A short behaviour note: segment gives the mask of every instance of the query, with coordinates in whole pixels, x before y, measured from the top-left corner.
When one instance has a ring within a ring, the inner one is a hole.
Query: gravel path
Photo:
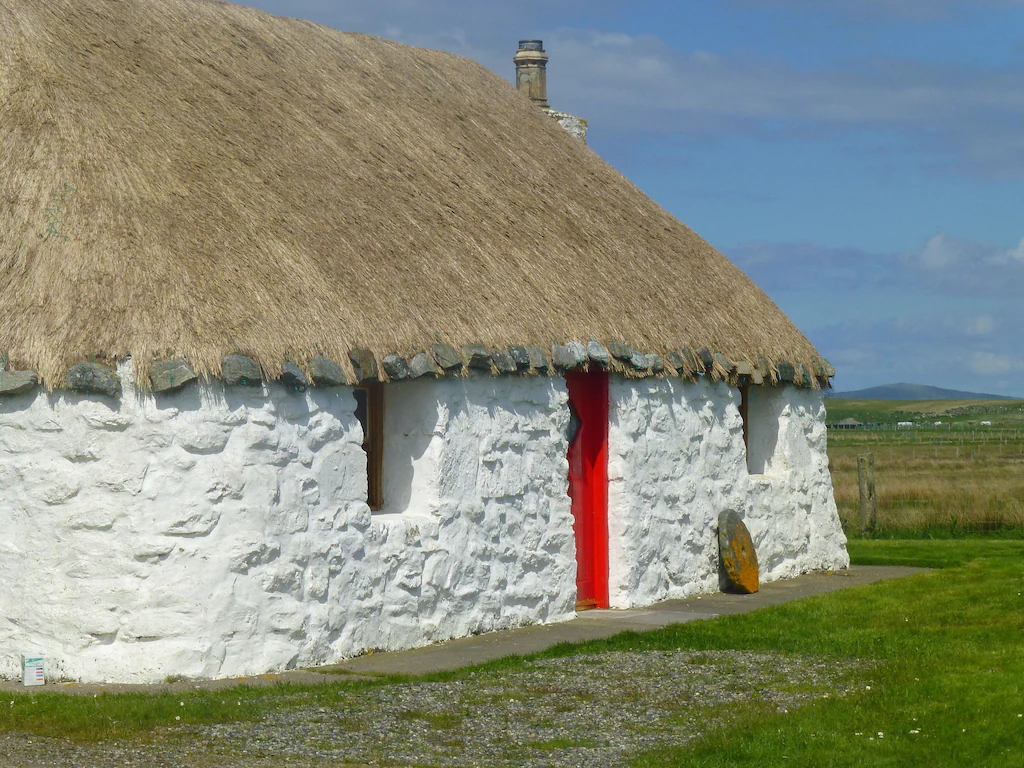
[[[700,652],[670,651],[662,652],[621,652],[535,661],[514,670],[480,673],[459,681],[392,685],[341,695],[336,706],[313,706],[300,695],[257,722],[197,727],[183,726],[156,733],[147,743],[76,745],[15,735],[0,736],[0,752],[5,766],[152,767],[165,766],[502,766],[621,766],[638,751],[661,744],[682,744],[729,720],[733,708],[753,700],[782,712],[828,695],[844,695],[864,663],[733,651]]]

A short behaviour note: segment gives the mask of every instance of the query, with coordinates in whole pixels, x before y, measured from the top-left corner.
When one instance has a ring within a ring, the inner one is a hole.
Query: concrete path
[[[289,671],[277,674],[206,681],[185,681],[148,685],[52,684],[41,687],[24,688],[16,681],[0,681],[0,691],[23,693],[47,693],[60,692],[73,695],[93,695],[101,693],[152,693],[218,689],[240,685],[261,686],[285,684],[313,684],[393,674],[420,675],[478,664],[507,656],[535,653],[562,642],[576,642],[604,638],[626,631],[648,631],[674,624],[745,612],[846,588],[922,573],[929,569],[885,566],[854,566],[845,571],[817,572],[763,585],[758,593],[750,595],[720,593],[664,602],[646,608],[627,610],[596,610],[581,612],[574,621],[500,631],[407,651],[369,654],[327,667]]]
[[[420,675],[478,664],[511,655],[522,655],[539,652],[561,642],[576,642],[605,638],[626,631],[648,631],[674,624],[745,612],[846,588],[927,572],[929,569],[885,566],[854,566],[845,571],[816,572],[789,579],[762,585],[757,593],[750,595],[719,593],[686,599],[667,601],[645,608],[626,610],[592,610],[579,613],[576,619],[562,623],[495,632],[407,651],[364,655],[333,666],[332,670],[362,675],[408,674]]]

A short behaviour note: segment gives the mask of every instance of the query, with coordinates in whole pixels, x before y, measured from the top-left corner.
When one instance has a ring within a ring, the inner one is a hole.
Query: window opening
[[[362,428],[363,436],[362,447],[366,455],[367,477],[367,503],[372,511],[380,511],[383,507],[383,472],[384,432],[384,407],[383,386],[382,382],[367,382],[356,387],[353,391],[356,402],[355,414]]]
[[[739,406],[739,410],[742,421],[743,441],[746,452],[749,458],[749,417],[750,395],[750,385],[744,385],[740,387],[741,400]]]
[[[786,401],[784,391],[780,388],[771,388],[763,386],[745,386],[740,388],[741,396],[740,409],[743,425],[743,435],[746,452],[748,473],[752,475],[776,474],[785,469],[785,459],[779,453],[779,442],[780,420]]]

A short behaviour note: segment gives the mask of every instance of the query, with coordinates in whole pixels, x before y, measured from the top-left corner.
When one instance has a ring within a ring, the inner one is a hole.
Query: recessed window
[[[743,423],[743,435],[746,451],[748,472],[753,475],[763,475],[784,470],[784,459],[776,456],[778,446],[780,419],[786,402],[781,388],[748,385],[740,388],[741,395],[739,408]]]
[[[355,414],[362,428],[363,436],[363,449],[366,454],[367,478],[367,503],[372,511],[380,511],[383,507],[384,408],[384,400],[383,385],[379,382],[368,382],[355,388],[353,392],[356,400]]]

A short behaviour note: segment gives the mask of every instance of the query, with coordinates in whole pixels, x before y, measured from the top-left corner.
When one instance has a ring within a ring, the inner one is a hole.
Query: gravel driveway
[[[478,673],[458,681],[388,685],[342,694],[333,706],[313,705],[309,694],[282,694],[283,704],[259,721],[198,727],[184,724],[157,731],[144,742],[79,746],[13,734],[0,735],[0,755],[7,766],[143,767],[172,766],[521,766],[622,766],[637,752],[658,745],[684,743],[731,719],[733,711],[752,701],[781,712],[826,696],[844,695],[867,665],[854,660],[840,661],[736,651],[668,652],[619,652],[533,661],[515,669]]]

